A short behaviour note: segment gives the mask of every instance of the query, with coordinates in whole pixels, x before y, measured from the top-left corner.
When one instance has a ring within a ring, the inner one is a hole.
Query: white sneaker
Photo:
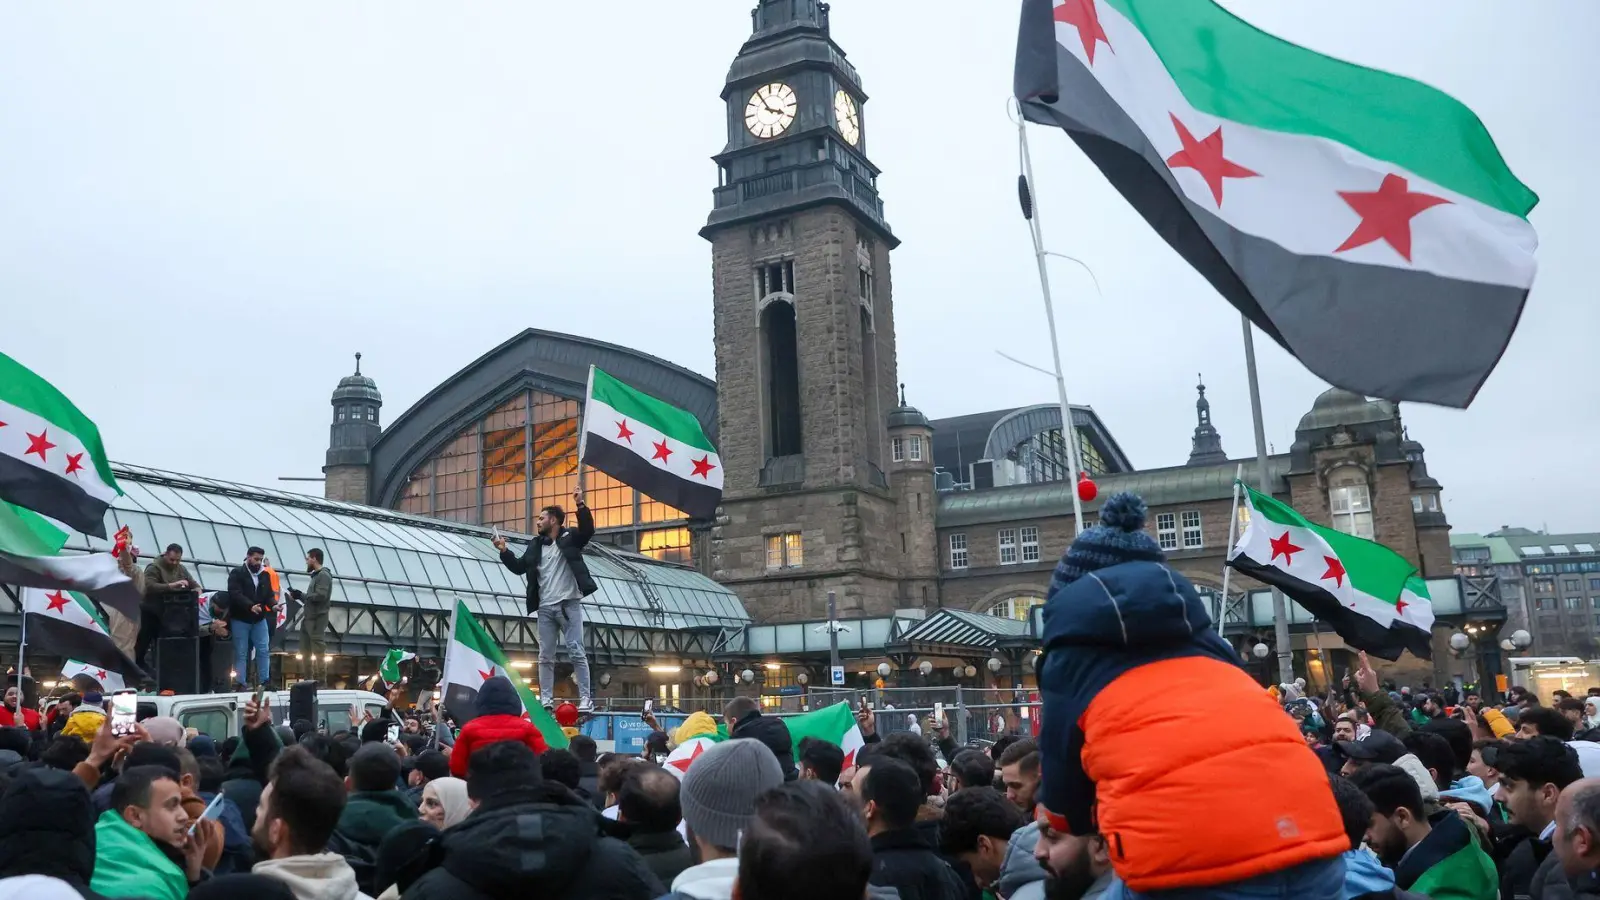
[[[553,709],[554,705],[554,701],[547,697],[541,697],[539,700],[541,706],[548,710]]]
[[[580,712],[592,712],[594,709],[594,704],[592,698],[585,697],[581,699],[577,707]]]

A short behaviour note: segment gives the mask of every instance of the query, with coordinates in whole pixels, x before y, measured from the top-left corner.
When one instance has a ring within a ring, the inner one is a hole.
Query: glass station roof
[[[112,465],[124,493],[107,515],[107,533],[128,525],[143,559],[152,558],[171,542],[183,546],[185,563],[207,591],[225,589],[228,570],[242,563],[248,546],[260,546],[291,587],[305,589],[304,558],[309,548],[321,548],[334,575],[334,602],[351,605],[448,612],[459,595],[476,614],[505,618],[525,618],[524,581],[501,566],[487,530],[355,504],[125,464]],[[585,601],[585,618],[592,622],[645,629],[738,628],[750,620],[737,595],[696,571],[599,545],[595,542],[585,556],[600,590]],[[69,550],[109,550],[107,541],[75,533],[67,546]]]

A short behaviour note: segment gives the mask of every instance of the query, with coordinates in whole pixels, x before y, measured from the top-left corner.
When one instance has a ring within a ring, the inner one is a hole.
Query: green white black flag
[[[0,352],[0,499],[47,516],[85,533],[106,539],[105,512],[120,493],[95,424],[47,380]]]
[[[631,387],[591,365],[588,394],[583,419],[581,461],[664,504],[675,507],[691,517],[705,519],[713,517],[721,498],[723,479],[720,457],[694,415]]]
[[[447,653],[443,681],[443,702],[450,716],[463,725],[479,715],[476,703],[479,687],[490,678],[504,675],[512,683],[522,701],[526,715],[540,731],[550,748],[566,748],[568,739],[549,711],[544,708],[520,675],[510,669],[506,656],[491,634],[479,623],[463,601],[458,599],[452,622],[452,631]]]

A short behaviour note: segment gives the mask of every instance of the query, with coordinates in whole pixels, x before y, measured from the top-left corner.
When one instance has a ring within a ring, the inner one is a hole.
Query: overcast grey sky
[[[318,475],[327,438],[328,395],[358,349],[386,397],[386,422],[459,368],[526,326],[578,333],[648,351],[711,376],[710,248],[696,233],[709,211],[725,117],[718,96],[727,67],[749,30],[751,0],[695,0],[689,4],[368,1],[339,3],[6,3],[0,15],[0,348],[52,379],[98,422],[114,459],[269,486],[281,475]],[[1481,114],[1515,171],[1544,198],[1532,218],[1541,235],[1541,272],[1513,345],[1469,412],[1405,407],[1410,432],[1425,444],[1456,529],[1485,531],[1503,524],[1600,531],[1594,261],[1600,182],[1593,174],[1600,4],[1445,0],[1230,0],[1227,6],[1270,31],[1333,55],[1421,78],[1453,94]],[[1018,4],[993,0],[836,0],[833,29],[871,94],[863,113],[889,221],[905,243],[893,256],[899,367],[913,403],[934,417],[1054,400],[1051,380],[997,358],[995,348],[1048,368],[1050,356],[1028,238],[1015,204],[1016,132],[1006,116]],[[1071,400],[1093,405],[1138,467],[1182,464],[1189,450],[1196,372],[1204,373],[1226,450],[1239,457],[1252,451],[1237,314],[1154,235],[1062,134],[1035,128],[1032,137],[1047,245],[1092,264],[1105,295],[1066,262],[1054,271]],[[1263,338],[1263,393],[1269,439],[1281,452],[1322,384]]]

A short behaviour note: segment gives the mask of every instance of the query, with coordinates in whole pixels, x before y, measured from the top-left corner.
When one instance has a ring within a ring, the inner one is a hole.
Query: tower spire
[[[1221,445],[1220,435],[1211,421],[1210,404],[1205,395],[1205,386],[1203,382],[1203,375],[1198,375],[1196,410],[1197,410],[1197,422],[1192,441],[1192,449],[1187,465],[1192,466],[1213,465],[1227,462],[1227,456]]]

